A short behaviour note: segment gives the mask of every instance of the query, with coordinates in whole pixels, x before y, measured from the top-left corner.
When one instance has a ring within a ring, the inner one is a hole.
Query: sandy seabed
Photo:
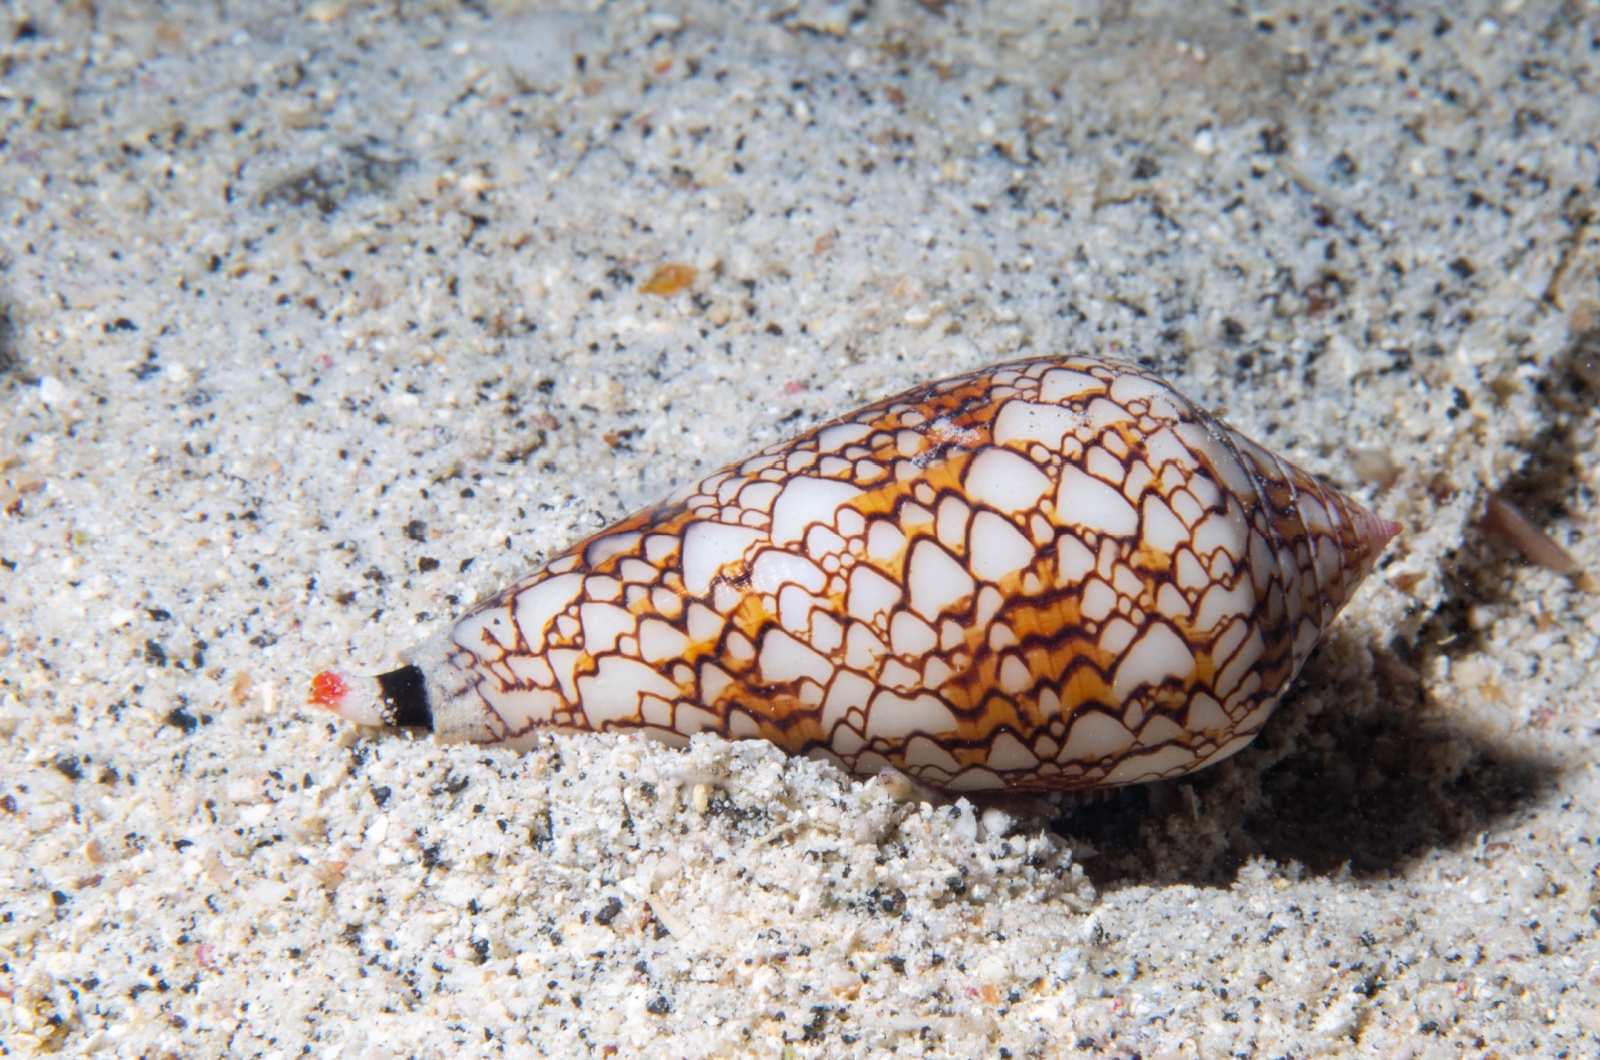
[[[0,1055],[319,1057],[627,1056],[1586,1057],[1600,1053],[1600,843],[1595,598],[1474,525],[1490,494],[1518,503],[1589,569],[1600,569],[1596,516],[1600,239],[1596,229],[1600,14],[1593,3],[1309,4],[946,2],[590,4],[13,1],[0,35]],[[912,383],[1024,354],[1088,350],[1143,359],[1237,426],[1407,527],[1255,745],[1218,768],[1066,810],[908,799],[761,745],[701,741],[683,753],[619,737],[554,737],[526,757],[355,731],[302,704],[309,674],[330,664],[374,671],[530,565],[672,487],[816,422]],[[689,288],[649,282],[671,263]]]

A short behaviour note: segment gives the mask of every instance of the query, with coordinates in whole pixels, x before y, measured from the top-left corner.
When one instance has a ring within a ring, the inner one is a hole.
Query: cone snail
[[[584,540],[492,596],[406,656],[407,666],[375,678],[326,671],[313,678],[312,700],[359,724],[429,727],[440,739],[529,748],[543,730],[642,731],[679,746],[697,732],[764,740],[867,776],[891,766],[926,784],[952,790],[1070,790],[1121,785],[1182,775],[1237,752],[1257,734],[1329,625],[1399,528],[1227,427],[1143,367],[1099,356],[1059,356],[1012,362],[916,387],[767,448]]]

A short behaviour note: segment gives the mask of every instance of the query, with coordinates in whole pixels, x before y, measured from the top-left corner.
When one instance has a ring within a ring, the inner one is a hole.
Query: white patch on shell
[[[799,542],[813,524],[833,525],[838,509],[860,495],[863,491],[849,483],[835,480],[796,476],[784,483],[782,491],[772,507],[771,537],[774,544],[787,544]]]
[[[1251,667],[1257,663],[1266,651],[1260,631],[1251,627],[1244,642],[1224,666],[1215,679],[1214,687],[1217,692],[1225,697],[1237,691],[1239,684]]]
[[[1079,595],[1080,613],[1083,617],[1092,621],[1101,621],[1108,617],[1116,606],[1118,597],[1114,589],[1108,583],[1096,577],[1084,586]]]
[[[1127,469],[1121,460],[1101,446],[1094,446],[1088,450],[1084,459],[1084,465],[1089,474],[1103,481],[1121,488],[1127,473]]]
[[[873,698],[868,708],[865,734],[868,739],[904,739],[917,732],[936,736],[953,732],[956,726],[956,718],[942,701],[930,694],[907,698],[890,691],[880,690]]]
[[[613,604],[591,602],[581,605],[579,613],[583,629],[585,649],[593,655],[613,650],[619,637],[637,632],[636,618],[628,611]]]
[[[971,513],[970,507],[956,497],[946,497],[940,502],[937,514],[936,535],[941,543],[952,551],[961,549],[965,542],[967,521]]]
[[[656,618],[648,618],[640,622],[638,634],[640,655],[647,663],[658,664],[680,658],[686,653],[690,639],[669,623]]]
[[[1033,508],[1050,489],[1050,480],[1032,461],[1012,451],[999,448],[987,448],[978,454],[967,468],[964,483],[965,493],[976,502],[1006,514],[1014,514]]]
[[[673,700],[679,695],[676,685],[649,666],[634,659],[614,655],[600,658],[596,674],[578,678],[578,685],[584,714],[590,725],[598,730],[610,723],[634,719],[639,713],[641,696],[647,693]]]
[[[820,723],[823,730],[832,730],[853,710],[864,710],[876,688],[872,682],[860,674],[850,670],[839,670],[832,680],[822,707]],[[853,753],[837,748],[842,753]]]
[[[755,592],[762,594],[776,594],[784,585],[799,585],[813,593],[821,592],[827,580],[824,572],[808,559],[795,553],[779,549],[767,549],[758,553],[751,568],[750,585]]]
[[[890,622],[890,641],[895,653],[908,656],[921,656],[934,650],[937,645],[937,637],[933,628],[907,611],[897,611]]]
[[[725,620],[710,608],[698,602],[692,602],[688,607],[687,620],[689,636],[693,641],[701,643],[714,643],[720,636],[725,626]]]
[[[638,543],[641,537],[641,533],[621,533],[602,536],[591,541],[585,551],[585,560],[592,567],[619,553],[630,550]]]
[[[857,442],[871,433],[872,428],[866,424],[856,423],[843,423],[824,428],[816,437],[817,450],[822,453],[834,453],[853,443]]]
[[[1184,730],[1170,718],[1164,715],[1157,715],[1147,720],[1139,732],[1137,743],[1141,746],[1150,747],[1173,741],[1183,740],[1186,734]]]
[[[1230,726],[1230,720],[1216,699],[1203,692],[1198,692],[1190,698],[1185,719],[1185,728],[1193,735],[1218,733]]]
[[[542,645],[550,622],[576,600],[583,589],[584,579],[580,574],[570,573],[549,578],[517,594],[515,601],[516,622],[529,646],[536,650]]]
[[[1200,600],[1193,629],[1199,634],[1206,635],[1232,617],[1249,615],[1255,607],[1255,590],[1250,578],[1246,575],[1239,577],[1236,585],[1231,590],[1220,584],[1212,584]]]
[[[988,511],[980,511],[972,522],[968,546],[968,557],[972,572],[985,581],[997,582],[1027,567],[1035,559],[1036,551],[1032,543],[1009,522],[999,515]]]
[[[1089,475],[1074,465],[1063,467],[1055,501],[1057,522],[1120,537],[1130,536],[1138,530],[1138,513],[1117,489]]]
[[[738,497],[740,505],[746,509],[763,512],[770,512],[774,500],[782,489],[778,483],[766,481],[759,481],[745,486],[740,492]]]
[[[960,768],[956,759],[939,742],[926,736],[919,735],[908,741],[904,753],[908,769],[930,768],[941,769],[946,775],[954,775]]]
[[[1008,729],[1000,733],[991,744],[986,760],[989,768],[999,772],[1032,770],[1038,766],[1040,759]]]
[[[924,539],[917,544],[912,552],[906,575],[912,609],[930,621],[934,620],[944,611],[973,593],[975,584],[970,574],[956,559],[934,542]]]
[[[1078,429],[1083,419],[1075,410],[1058,405],[1012,400],[1003,405],[994,422],[991,434],[996,445],[1038,442],[1059,453],[1065,437]]]
[[[758,530],[702,521],[691,524],[684,533],[682,565],[684,585],[694,595],[703,595],[709,591],[713,578],[727,566],[740,561],[750,546],[764,537]]]
[[[809,677],[825,687],[834,676],[834,668],[825,658],[782,630],[769,629],[761,640],[759,663],[761,678],[766,683],[783,683]]]
[[[845,652],[845,662],[848,667],[863,672],[871,672],[876,668],[878,660],[888,653],[888,649],[867,625],[858,622],[851,624],[846,635]]]
[[[1121,761],[1106,776],[1102,782],[1108,784],[1123,784],[1156,779],[1196,764],[1194,752],[1185,745],[1173,744],[1149,753],[1131,756]]]
[[[1164,555],[1170,555],[1189,540],[1189,530],[1167,504],[1154,494],[1146,497],[1143,504],[1143,526],[1142,543],[1149,548]]]
[[[1105,392],[1106,384],[1092,375],[1067,369],[1053,369],[1045,373],[1040,389],[1040,400],[1058,404],[1080,395]]]
[[[1113,696],[1125,702],[1142,687],[1160,684],[1169,679],[1186,680],[1195,673],[1195,662],[1192,649],[1172,627],[1163,622],[1152,623],[1119,659],[1113,682]]]
[[[1064,587],[1079,582],[1095,569],[1095,555],[1078,537],[1068,534],[1059,538],[1057,542],[1057,555],[1058,585]]]
[[[1057,759],[1064,761],[1094,762],[1104,757],[1119,754],[1128,749],[1133,743],[1133,735],[1118,721],[1102,713],[1091,712],[1080,715],[1074,722],[1066,743]]]
[[[850,616],[862,622],[873,623],[881,615],[893,609],[899,604],[902,593],[900,586],[870,567],[861,564],[850,573],[850,588],[846,601],[846,606]]]
[[[884,519],[879,519],[872,522],[867,533],[867,553],[869,557],[880,562],[887,563],[898,557],[905,547],[906,541],[904,533],[891,521]]]

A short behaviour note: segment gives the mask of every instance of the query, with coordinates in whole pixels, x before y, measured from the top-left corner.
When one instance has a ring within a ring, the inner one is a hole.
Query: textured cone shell
[[[643,730],[677,745],[696,732],[767,739],[794,753],[826,758],[859,775],[894,766],[926,783],[954,789],[1060,790],[1124,784],[1179,775],[1239,750],[1256,734],[1324,631],[1398,529],[1216,421],[1153,375],[1131,364],[1086,356],[1022,361],[927,385],[870,406],[728,468],[593,536],[497,594],[409,656],[435,732],[445,739],[530,746],[542,729]]]

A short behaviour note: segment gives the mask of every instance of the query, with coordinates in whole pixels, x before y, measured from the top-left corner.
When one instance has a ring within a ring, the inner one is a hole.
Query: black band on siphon
[[[415,665],[408,665],[395,671],[377,676],[386,709],[385,713],[388,724],[398,727],[414,727],[432,730],[432,719],[422,672]]]

